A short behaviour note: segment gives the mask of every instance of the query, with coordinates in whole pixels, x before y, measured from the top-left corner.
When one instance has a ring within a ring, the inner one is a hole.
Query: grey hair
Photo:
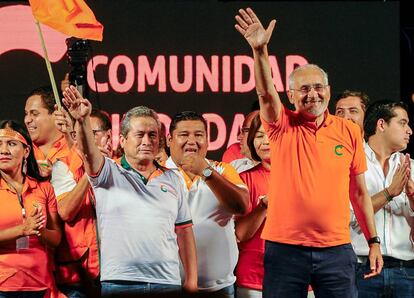
[[[127,136],[130,130],[130,122],[131,118],[144,117],[149,117],[154,119],[157,123],[158,131],[160,131],[161,127],[161,122],[160,124],[159,118],[157,114],[154,110],[149,108],[145,106],[138,106],[129,110],[123,117],[121,123],[121,134],[125,137]]]
[[[328,82],[328,74],[321,68],[318,65],[314,64],[305,64],[294,69],[290,75],[289,76],[289,89],[293,89],[294,87],[294,77],[296,74],[296,73],[306,69],[314,69],[320,71],[323,76],[324,84],[326,85],[330,84]]]

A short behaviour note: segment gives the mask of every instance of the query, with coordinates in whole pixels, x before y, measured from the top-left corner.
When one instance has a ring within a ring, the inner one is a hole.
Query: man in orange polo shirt
[[[288,96],[297,111],[291,112],[283,106],[273,83],[267,48],[276,21],[272,20],[266,30],[253,11],[249,8],[239,10],[235,26],[252,48],[255,61],[256,90],[259,98],[261,119],[270,141],[271,153],[271,183],[269,187],[267,219],[262,236],[266,241],[264,264],[265,270],[263,286],[263,297],[306,297],[309,283],[318,297],[356,297],[355,275],[356,257],[351,245],[349,226],[350,217],[349,201],[351,201],[361,228],[370,246],[369,258],[370,262],[370,271],[365,274],[366,279],[380,273],[383,263],[374,221],[372,204],[365,185],[364,174],[367,168],[362,143],[360,128],[352,122],[330,115],[327,109],[330,98],[330,89],[326,73],[316,65],[304,65],[294,70],[290,76]]]
[[[51,182],[57,197],[59,214],[64,223],[64,231],[61,243],[56,250],[56,281],[60,290],[68,297],[87,297],[87,292],[96,290],[91,281],[97,280],[99,273],[98,246],[97,244],[93,203],[93,195],[84,172],[83,163],[75,148],[70,148],[62,131],[57,127],[55,114],[55,103],[53,93],[50,87],[41,87],[32,91],[26,100],[24,121],[32,139],[36,159],[43,176],[52,176]],[[72,176],[73,183],[60,183],[56,176],[62,176],[62,172]]]

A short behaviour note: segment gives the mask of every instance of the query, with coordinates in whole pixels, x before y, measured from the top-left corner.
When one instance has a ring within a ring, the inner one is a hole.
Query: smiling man
[[[43,176],[49,176],[51,172],[51,165],[58,159],[69,154],[69,149],[63,134],[60,132],[55,124],[55,119],[53,115],[55,103],[53,94],[50,87],[41,87],[33,90],[29,95],[26,101],[24,122],[28,130],[34,145],[34,151],[36,159],[38,162],[39,168]]]
[[[89,185],[82,166],[82,161],[76,151],[70,149],[67,140],[56,124],[55,103],[51,87],[41,87],[32,91],[26,101],[24,122],[33,141],[34,153],[43,176],[51,176],[51,182],[57,198],[59,215],[64,222],[62,240],[55,252],[56,267],[55,271],[57,287],[68,297],[86,297],[88,291],[96,291],[95,281],[99,274],[98,246],[95,227],[94,210],[90,199],[92,195],[89,191]],[[63,183],[59,183],[59,176],[68,178]]]
[[[237,244],[234,229],[233,214],[244,214],[248,207],[248,192],[244,184],[234,168],[223,162],[209,161],[206,157],[208,147],[207,126],[205,119],[200,115],[192,111],[185,111],[175,115],[171,123],[168,141],[171,155],[165,166],[174,170],[180,177],[188,192],[188,202],[193,219],[198,259],[198,291],[205,293],[206,297],[234,297],[234,290],[233,286],[235,279],[233,272],[237,262],[238,254]]]
[[[365,185],[364,173],[367,169],[360,130],[358,126],[349,121],[330,115],[327,109],[329,103],[331,92],[326,72],[316,65],[309,64],[298,67],[289,76],[288,99],[295,107],[295,111],[291,111],[284,107],[275,88],[272,77],[268,54],[268,46],[276,21],[272,20],[266,30],[252,9],[239,9],[235,27],[252,48],[254,59],[256,89],[259,99],[261,120],[269,139],[271,151],[271,183],[269,187],[267,217],[262,236],[266,240],[264,266],[263,297],[305,297],[310,283],[317,297],[356,297],[355,274],[356,258],[351,245],[349,226],[350,217],[349,201],[351,201],[366,240],[369,244],[369,270],[365,277],[376,276],[382,269],[382,260],[375,227],[372,204]]]

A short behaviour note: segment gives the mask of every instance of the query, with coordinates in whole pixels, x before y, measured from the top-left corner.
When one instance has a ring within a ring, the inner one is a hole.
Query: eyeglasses
[[[313,88],[317,93],[323,93],[328,85],[316,84],[312,85],[304,85],[299,88],[301,89],[292,89],[290,90],[298,91],[304,94],[308,94]]]

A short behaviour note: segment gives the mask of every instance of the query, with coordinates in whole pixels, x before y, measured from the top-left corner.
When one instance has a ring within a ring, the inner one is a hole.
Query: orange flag
[[[103,25],[97,21],[92,11],[83,0],[29,0],[34,16],[39,22],[52,28],[64,34],[80,38],[93,40],[102,41],[103,37]]]

